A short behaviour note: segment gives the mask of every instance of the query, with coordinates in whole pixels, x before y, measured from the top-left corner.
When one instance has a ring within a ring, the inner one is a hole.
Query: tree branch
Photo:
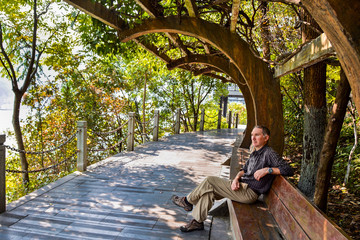
[[[38,18],[42,17],[40,16],[47,13],[51,4],[51,3],[52,2],[48,3],[45,9],[46,10],[42,12],[37,15],[37,19]]]
[[[13,66],[11,61],[4,48],[3,43],[3,38],[2,25],[0,22],[0,42],[1,52],[9,66],[8,68],[5,63],[1,57],[0,60],[3,66],[7,72],[12,82],[12,86],[13,90],[14,91],[18,92],[19,90],[16,79],[16,74]]]

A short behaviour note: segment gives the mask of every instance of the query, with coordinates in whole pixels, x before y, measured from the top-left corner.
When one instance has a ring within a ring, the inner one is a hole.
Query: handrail
[[[5,172],[14,173],[35,173],[49,170],[58,167],[58,166],[67,162],[77,154],[77,167],[78,171],[86,171],[87,157],[88,152],[98,152],[113,149],[118,146],[126,140],[128,141],[127,148],[128,151],[133,151],[134,143],[135,127],[136,123],[145,124],[143,122],[135,119],[135,113],[129,113],[129,119],[116,129],[105,132],[92,131],[97,135],[102,136],[118,132],[120,130],[124,129],[125,125],[128,125],[127,135],[122,138],[122,140],[107,148],[103,149],[87,149],[87,123],[84,121],[79,121],[78,124],[77,131],[62,143],[58,146],[47,150],[36,152],[17,149],[13,147],[4,144],[6,137],[5,135],[0,135],[0,191],[5,188]],[[61,148],[70,143],[77,135],[77,149],[69,156],[65,159],[53,165],[39,169],[31,170],[20,170],[6,169],[5,162],[5,155],[6,149],[20,153],[38,155],[52,152]],[[174,121],[169,130],[163,127],[161,129],[159,122],[159,111],[155,109],[154,117],[145,122],[146,125],[153,120],[154,125],[143,133],[140,134],[148,136],[153,131],[153,141],[157,141],[158,139],[159,130],[174,132],[176,134],[180,133],[180,117],[186,117],[189,119],[195,119],[198,121],[199,115],[195,116],[186,116],[182,114],[180,109],[176,109],[178,110],[172,115],[170,123]],[[0,213],[6,211],[6,204],[5,193],[0,195]],[[211,117],[205,114],[205,110],[203,108],[200,121],[200,131],[203,131],[203,127],[205,122],[205,115],[209,118],[215,118],[216,116]],[[213,123],[218,122],[218,129],[221,125],[221,112],[219,110],[218,119]]]
[[[88,151],[93,152],[106,151],[110,149],[112,149],[116,147],[125,141],[129,135],[128,133],[121,141],[107,148],[103,149],[91,149]]]
[[[107,132],[98,132],[94,131],[95,134],[100,135],[108,135],[116,132],[120,130],[127,124],[128,124],[129,119],[128,121],[124,122],[122,125],[117,128],[113,130],[111,130]]]
[[[34,173],[39,172],[46,171],[50,169],[53,169],[66,162],[70,160],[74,155],[78,153],[79,150],[77,150],[68,157],[62,161],[59,162],[53,165],[43,168],[35,170],[15,170],[5,169],[6,172],[13,173]]]
[[[24,150],[17,149],[13,147],[7,145],[3,145],[8,149],[19,153],[22,153],[34,155],[38,155],[46,153],[49,153],[59,149],[67,144],[72,140],[74,139],[77,133],[77,132],[71,136],[64,142],[58,146],[48,150],[37,152],[28,151]]]

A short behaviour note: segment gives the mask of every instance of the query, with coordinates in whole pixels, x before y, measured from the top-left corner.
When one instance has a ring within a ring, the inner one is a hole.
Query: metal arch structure
[[[250,91],[246,83],[241,74],[234,64],[223,58],[218,56],[210,55],[203,55],[197,54],[199,55],[191,55],[181,58],[174,60],[167,64],[167,69],[171,70],[186,64],[190,64],[194,63],[208,65],[213,67],[226,74],[232,78],[234,82],[238,85],[244,97],[245,102],[247,111],[247,126],[244,135],[244,139],[239,147],[247,148],[250,146],[251,142],[250,138],[252,129],[252,126],[256,125],[255,118],[255,113]]]
[[[262,0],[265,2],[277,2],[305,7],[311,15],[317,22],[331,42],[334,47],[340,62],[350,83],[355,100],[355,103],[358,110],[360,109],[360,80],[360,70],[360,28],[359,24],[360,20],[360,2],[356,0],[340,1],[342,0]],[[88,0],[63,0],[78,9],[112,27],[120,31],[128,28],[126,22],[117,15],[114,11],[109,9],[98,3]],[[148,13],[151,18],[162,17],[164,15],[151,5],[157,1],[146,0],[133,0]],[[230,31],[235,33],[236,29],[236,23],[239,19],[239,8],[242,2],[238,0],[233,0],[231,12]],[[184,0],[188,15],[192,17],[199,17],[199,10],[197,6],[196,0]],[[223,1],[214,1],[213,5],[231,2],[227,0]]]
[[[348,79],[357,110],[360,111],[360,25],[359,27],[360,19],[360,0],[349,0],[345,1],[337,0],[301,0],[301,4],[306,8],[319,25],[329,39],[336,52],[342,67]]]
[[[255,57],[249,48],[248,44],[237,35],[218,25],[198,18],[188,17],[182,17],[180,21],[176,16],[171,17],[151,19],[144,22],[140,25],[132,29],[120,31],[118,34],[120,40],[124,42],[134,39],[147,34],[163,32],[177,34],[181,34],[198,38],[207,43],[215,47],[228,57],[241,74],[249,89],[251,98],[247,102],[252,101],[254,108],[255,121],[253,126],[247,126],[251,128],[255,125],[263,125],[267,126],[274,132],[270,145],[277,151],[282,153],[284,140],[283,117],[280,87],[279,83],[273,79],[273,77],[267,64],[261,60]],[[243,86],[237,82],[240,88]],[[234,79],[236,82],[240,79]]]
[[[342,1],[338,0],[261,0],[264,2],[276,2],[290,4],[296,6],[305,8],[317,22],[328,38],[333,46],[337,56],[345,72],[350,84],[357,109],[360,110],[360,25],[360,16],[358,13],[360,10],[360,2],[357,0]],[[220,1],[212,0],[199,1],[195,0],[184,0],[183,5],[178,5],[178,10],[170,13],[177,16],[176,22],[183,22],[183,17],[189,17],[195,19],[206,18],[204,11],[204,6],[210,8],[214,11],[227,11],[229,17],[227,23],[213,23],[223,27],[227,27],[227,34],[232,33],[237,36],[239,23],[243,21],[242,2],[238,0],[224,0]],[[126,19],[121,18],[118,10],[118,6],[109,6],[109,3],[114,1],[102,1],[102,4],[88,0],[63,0],[117,30],[121,33],[130,29]],[[137,4],[151,19],[155,19],[167,17],[164,8],[169,6],[161,5],[165,3],[155,0],[128,0],[132,4]],[[236,49],[228,50],[230,49],[221,49],[223,57],[236,65],[251,90],[251,97],[249,101],[254,101],[254,96],[262,96],[260,93],[261,89],[256,89],[252,84],[258,81],[249,80],[249,74],[246,74],[246,67],[239,67],[243,63],[237,59],[228,59],[232,50],[237,55]],[[172,45],[180,50],[182,57],[186,57],[192,54],[182,41],[177,31],[163,28],[158,28],[164,32]],[[150,43],[137,38],[133,40],[161,59],[166,63],[170,65],[173,60]],[[190,62],[187,64],[179,65],[179,67],[191,71],[218,78],[227,82],[227,79],[219,75],[214,74],[214,69],[196,69]],[[207,55],[212,54],[217,50],[213,48],[212,42],[205,38],[199,39],[200,44],[203,44],[203,48]],[[259,119],[264,113],[257,108],[254,112],[257,124],[267,124]],[[144,24],[146,17],[139,20]],[[227,72],[222,69],[217,68],[221,72]],[[229,45],[233,46],[233,42],[228,42]],[[253,105],[257,107],[258,103],[254,102]],[[222,37],[219,33],[215,32],[216,35]],[[281,122],[282,117],[276,120]]]
[[[284,145],[284,129],[281,96],[279,83],[274,79],[271,71],[269,65],[260,59],[255,57],[248,44],[234,31],[230,31],[226,28],[215,23],[209,22],[197,17],[176,16],[163,17],[161,13],[152,5],[158,3],[145,0],[136,0],[136,2],[150,17],[132,29],[124,23],[125,21],[119,18],[113,11],[109,10],[105,7],[87,0],[65,0],[65,1],[95,18],[116,29],[120,40],[124,42],[132,40],[137,41],[148,34],[153,33],[164,33],[176,48],[181,49],[182,55],[188,56],[191,54],[184,45],[180,39],[179,34],[193,37],[203,44],[206,52],[210,52],[215,49],[237,68],[249,90],[249,94],[247,94],[247,109],[252,116],[247,127],[248,131],[252,129],[254,125],[267,125],[273,132],[270,144],[277,152],[282,153]],[[142,40],[142,45],[147,49],[151,49],[154,54],[161,58],[161,54],[156,47]],[[233,80],[238,84],[240,89],[245,87],[240,83],[240,78]],[[250,143],[250,134],[246,134],[246,138],[243,143]],[[166,56],[163,59],[167,64],[171,59]],[[192,68],[188,65],[182,66],[180,67],[188,70]],[[236,24],[237,18],[232,18],[232,25]],[[205,71],[204,75],[211,75],[213,74]],[[194,6],[194,4],[188,4],[189,7]],[[191,12],[197,12],[193,8]]]

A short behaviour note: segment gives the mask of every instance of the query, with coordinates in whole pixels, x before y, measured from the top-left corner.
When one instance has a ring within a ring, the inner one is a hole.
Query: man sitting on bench
[[[235,177],[233,181],[213,176],[208,177],[189,194],[185,197],[180,197],[175,195],[171,197],[173,203],[185,209],[185,211],[192,211],[193,218],[187,225],[179,227],[182,232],[187,232],[204,229],[204,222],[206,219],[209,211],[213,205],[214,200],[219,200],[223,198],[228,198],[235,201],[243,203],[253,203],[258,199],[259,195],[268,192],[275,177],[280,174],[285,176],[289,176],[293,175],[293,170],[272,148],[267,145],[270,135],[269,129],[264,126],[255,126],[252,131],[251,136],[252,144],[255,149],[251,154],[244,166]],[[195,207],[193,211],[193,204]]]

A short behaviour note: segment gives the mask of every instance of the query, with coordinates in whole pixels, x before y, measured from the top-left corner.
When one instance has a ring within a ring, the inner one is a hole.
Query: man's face
[[[252,131],[251,135],[252,143],[256,150],[258,150],[262,148],[267,142],[269,140],[269,136],[268,135],[264,136],[262,129],[258,128],[254,128]]]

